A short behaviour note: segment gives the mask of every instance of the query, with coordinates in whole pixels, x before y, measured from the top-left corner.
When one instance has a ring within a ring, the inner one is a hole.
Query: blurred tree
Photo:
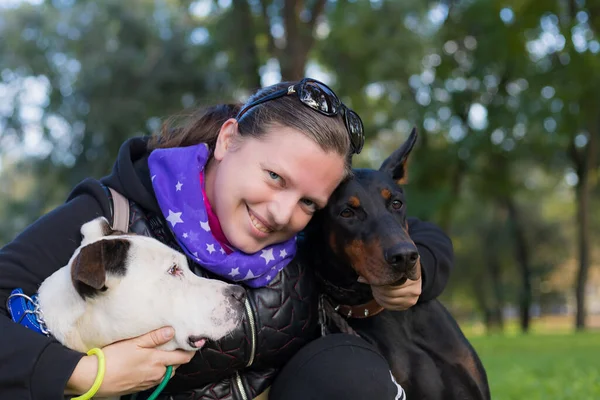
[[[37,158],[39,179],[50,183],[41,196],[54,203],[63,198],[65,190],[88,176],[99,176],[107,173],[122,142],[128,137],[152,132],[159,128],[162,117],[207,98],[229,97],[233,90],[230,75],[210,47],[201,46],[204,39],[187,10],[187,2],[137,1],[136,6],[119,1],[56,1],[35,6],[23,5],[16,9],[3,11],[0,35],[6,40],[0,41],[2,85],[15,88],[12,105],[0,120],[3,130],[2,143],[16,143],[11,147],[37,142],[36,157],[28,158],[29,162]]]
[[[600,79],[595,72],[600,65],[598,54],[600,47],[598,40],[599,21],[595,12],[600,4],[597,0],[584,2],[570,0],[563,2],[550,3],[543,6],[539,3],[521,10],[522,14],[529,16],[521,29],[537,39],[528,43],[530,56],[534,67],[528,79],[537,98],[531,102],[535,107],[530,110],[531,118],[543,122],[537,127],[547,136],[554,136],[560,147],[556,149],[562,160],[567,160],[576,177],[576,182],[574,186],[577,209],[575,224],[578,228],[576,237],[579,266],[577,282],[575,290],[577,302],[576,329],[585,328],[586,311],[585,292],[590,265],[590,197],[597,180],[598,156],[598,137],[600,133],[600,120],[597,114],[600,103],[597,93],[600,86]]]
[[[596,108],[597,96],[592,100],[572,82],[584,71],[591,76],[596,62],[597,43],[589,30],[580,32],[591,45],[590,51],[575,50],[576,55],[568,57],[560,47],[560,40],[569,35],[553,29],[563,3],[488,1],[481,0],[413,4],[409,2],[338,2],[330,15],[331,34],[319,46],[318,59],[333,72],[339,85],[366,116],[368,130],[377,130],[377,140],[359,161],[376,166],[381,158],[399,143],[397,133],[404,137],[412,124],[420,127],[420,145],[412,157],[409,195],[411,211],[422,218],[435,220],[454,235],[452,224],[467,186],[471,186],[480,198],[509,211],[514,245],[515,264],[519,266],[522,286],[520,296],[522,330],[528,330],[532,295],[532,252],[537,243],[528,240],[519,204],[516,199],[532,179],[522,167],[541,164],[560,177],[571,162],[579,178],[577,188],[580,210],[578,220],[581,269],[579,284],[579,314],[586,314],[582,302],[587,270],[587,205],[589,178],[586,172],[593,164],[594,142],[586,140],[587,134],[576,140],[581,124],[556,124],[577,110]],[[563,107],[565,100],[556,97],[563,91],[571,94],[572,107]],[[569,143],[582,148],[576,158],[569,151]],[[571,2],[581,20],[585,6]],[[575,57],[590,61],[585,67],[569,61]],[[548,84],[554,81],[566,84],[558,90]],[[392,21],[392,16],[402,15],[402,25]],[[587,90],[592,94],[599,86],[594,82]],[[336,70],[340,62],[354,67]],[[588,164],[581,163],[582,155],[589,153]]]
[[[539,285],[551,269],[561,264],[577,238],[579,263],[577,327],[585,326],[584,290],[591,261],[589,251],[591,230],[600,223],[589,207],[600,191],[597,185],[598,79],[598,1],[466,0],[440,1],[346,0],[173,0],[89,1],[30,1],[0,10],[0,161],[2,177],[0,214],[8,220],[0,238],[4,243],[36,217],[65,199],[65,193],[84,177],[106,175],[124,139],[158,130],[165,116],[199,105],[224,101],[242,101],[252,89],[280,79],[298,79],[308,72],[332,84],[345,102],[363,116],[369,141],[355,165],[376,167],[417,125],[420,139],[410,161],[410,180],[407,190],[410,214],[436,222],[451,234],[456,246],[456,268],[446,298],[477,307],[491,328],[502,326],[503,309],[517,303],[523,330],[528,330],[531,307],[541,301]],[[571,189],[578,205],[576,214],[564,196]]]

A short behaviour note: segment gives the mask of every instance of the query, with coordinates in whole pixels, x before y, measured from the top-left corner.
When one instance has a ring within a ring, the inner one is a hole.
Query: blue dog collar
[[[43,319],[43,315],[38,302],[38,295],[36,294],[30,297],[24,294],[23,290],[20,287],[12,291],[7,300],[7,307],[13,321],[24,326],[29,329],[50,337],[50,333]]]

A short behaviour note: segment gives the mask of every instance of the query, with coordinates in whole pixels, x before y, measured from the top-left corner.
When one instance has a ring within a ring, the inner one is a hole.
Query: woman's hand
[[[421,268],[420,261],[418,261],[418,279],[413,281],[409,280],[400,285],[371,286],[374,299],[384,308],[390,310],[400,311],[408,309],[416,304],[422,291]]]
[[[173,365],[173,374],[177,367],[190,361],[195,352],[182,350],[166,351],[155,349],[160,345],[168,342],[175,335],[172,327],[163,327],[138,337],[114,343],[103,348],[106,361],[106,370],[104,379],[96,396],[101,397],[115,396],[138,392],[157,386],[162,380],[166,372],[166,366]],[[65,394],[82,394],[90,389],[96,376],[98,362],[96,356],[84,356],[77,365],[67,384]]]

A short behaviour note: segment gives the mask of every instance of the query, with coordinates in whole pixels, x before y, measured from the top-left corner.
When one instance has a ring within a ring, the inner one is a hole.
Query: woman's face
[[[216,214],[226,237],[235,248],[247,253],[254,253],[269,245],[290,239],[307,225],[315,211],[325,206],[330,196],[344,177],[344,158],[337,153],[324,151],[313,141],[297,130],[287,127],[272,127],[259,139],[248,137],[242,138],[237,131],[237,123],[233,119],[226,122],[221,129],[214,153],[214,160],[209,164],[206,174],[206,192],[212,207]]]

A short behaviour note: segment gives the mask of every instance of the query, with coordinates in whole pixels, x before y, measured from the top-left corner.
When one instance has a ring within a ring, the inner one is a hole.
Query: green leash
[[[173,368],[172,366],[167,366],[167,369],[162,381],[161,382],[148,398],[148,400],[155,400],[165,387],[167,384],[171,376]],[[136,400],[138,394],[136,393],[131,396],[131,400]]]

